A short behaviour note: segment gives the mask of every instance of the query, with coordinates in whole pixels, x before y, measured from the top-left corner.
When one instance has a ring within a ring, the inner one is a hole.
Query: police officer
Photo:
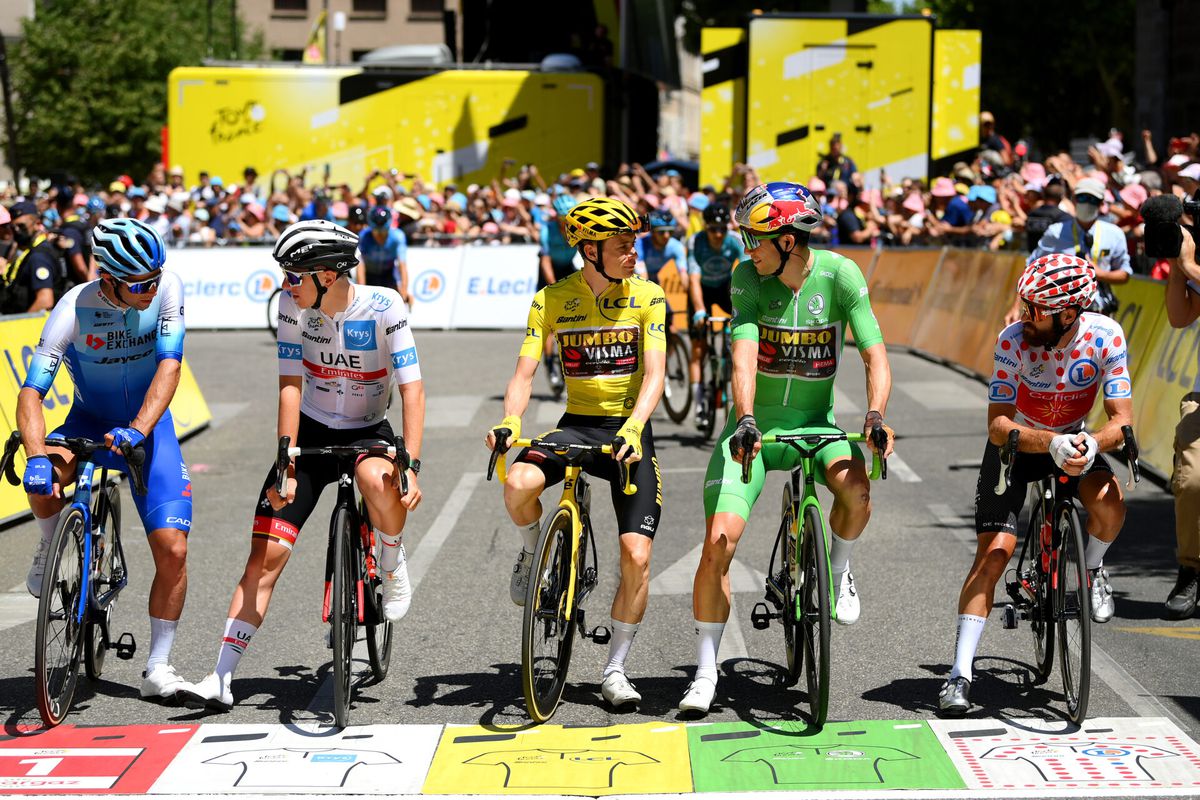
[[[79,212],[74,203],[74,192],[71,186],[59,186],[55,198],[55,206],[59,214],[61,221],[55,232],[66,268],[66,275],[68,286],[86,282],[94,278],[91,257],[91,225]]]
[[[52,309],[63,287],[61,262],[56,245],[45,232],[36,205],[29,201],[20,201],[9,209],[14,227],[14,239],[17,245],[16,257],[7,265],[0,287],[0,314],[29,313]]]

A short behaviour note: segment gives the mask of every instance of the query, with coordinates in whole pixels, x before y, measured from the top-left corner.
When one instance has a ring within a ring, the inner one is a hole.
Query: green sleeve
[[[842,259],[837,269],[836,290],[842,307],[852,330],[857,348],[861,351],[883,341],[883,336],[877,320],[871,308],[869,295],[865,279],[858,265],[849,259]]]
[[[731,281],[731,296],[733,308],[731,341],[746,339],[757,340],[759,335],[758,326],[758,305],[761,280],[752,262],[744,261],[734,268]]]

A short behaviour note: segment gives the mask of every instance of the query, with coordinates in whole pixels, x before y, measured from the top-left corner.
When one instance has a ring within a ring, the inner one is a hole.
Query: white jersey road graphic
[[[278,353],[280,376],[302,376],[304,380],[301,411],[306,415],[334,429],[361,428],[384,418],[390,394],[389,377],[400,385],[421,379],[416,348],[408,322],[407,308],[397,292],[388,288],[352,285],[353,296],[346,310],[332,316],[315,309],[298,310],[290,293],[280,295]]]
[[[1106,782],[1155,780],[1154,776],[1143,762],[1148,760],[1179,757],[1178,753],[1153,746],[1137,743],[1091,742],[1058,743],[1054,742],[1026,742],[993,748],[982,755],[980,759],[1023,762],[1045,782]]]
[[[232,785],[242,788],[262,787],[331,788],[344,786],[352,771],[360,766],[388,765],[402,763],[389,753],[339,748],[297,748],[234,751],[206,760],[205,764],[242,767],[242,772]]]

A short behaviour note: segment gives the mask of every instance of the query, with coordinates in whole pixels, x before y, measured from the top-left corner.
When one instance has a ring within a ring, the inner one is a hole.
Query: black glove
[[[761,432],[757,428],[756,421],[753,415],[747,414],[739,419],[734,433],[729,440],[730,455],[737,459],[739,452],[744,453],[743,458],[747,458],[753,454],[755,444],[760,443],[762,438]]]

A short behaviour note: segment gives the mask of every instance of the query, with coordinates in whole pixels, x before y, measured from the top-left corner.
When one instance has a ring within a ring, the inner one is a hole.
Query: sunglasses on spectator
[[[754,233],[742,227],[739,231],[743,243],[746,250],[751,250],[757,248],[762,241],[768,241],[776,239],[783,234],[781,233],[766,235]]]
[[[1101,204],[1102,200],[1099,198],[1085,194],[1075,196],[1075,204],[1086,204],[1098,206]]]
[[[130,294],[137,295],[146,294],[154,291],[158,289],[161,279],[161,273],[153,277],[138,281],[129,281],[119,278],[114,278],[123,285]]]
[[[1023,315],[1027,316],[1033,321],[1040,321],[1051,318],[1058,313],[1047,308],[1030,303],[1027,301],[1022,301]]]

